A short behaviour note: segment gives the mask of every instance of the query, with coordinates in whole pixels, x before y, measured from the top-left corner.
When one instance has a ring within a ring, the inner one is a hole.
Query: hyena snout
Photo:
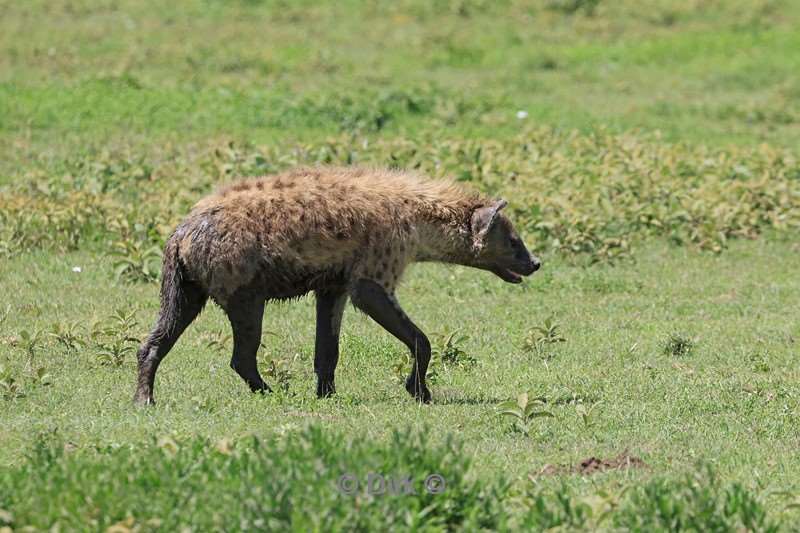
[[[541,261],[535,255],[526,252],[523,257],[517,257],[514,266],[510,269],[523,276],[529,276],[541,268]]]
[[[529,253],[529,257],[526,265],[521,269],[520,273],[524,275],[530,275],[539,270],[541,266],[541,262],[539,258]]]
[[[506,282],[517,284],[522,282],[523,278],[531,275],[541,267],[541,263],[539,259],[528,252],[525,251],[516,253],[510,258],[496,262],[490,270]]]
[[[521,240],[516,244],[514,252],[510,258],[509,268],[515,272],[523,276],[528,276],[540,269],[541,263],[540,259],[530,252]]]

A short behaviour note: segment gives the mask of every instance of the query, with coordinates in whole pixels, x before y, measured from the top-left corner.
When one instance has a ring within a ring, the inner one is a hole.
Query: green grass
[[[286,113],[307,98],[335,101],[345,94],[355,108],[369,107],[372,96],[385,88],[401,88],[413,93],[431,87],[447,101],[454,96],[497,116],[502,125],[488,129],[495,135],[515,132],[517,110],[528,110],[530,122],[558,123],[562,127],[587,129],[601,124],[623,130],[635,127],[660,130],[673,139],[747,143],[754,139],[793,147],[798,142],[798,58],[787,51],[800,46],[795,26],[800,14],[796,3],[770,0],[723,2],[713,8],[696,8],[692,1],[660,2],[647,10],[634,2],[601,2],[593,15],[564,13],[558,1],[538,5],[526,2],[388,2],[376,5],[351,1],[293,8],[282,2],[220,2],[194,0],[163,7],[147,2],[80,2],[8,3],[0,28],[0,82],[1,130],[6,138],[20,135],[45,143],[79,131],[81,142],[113,132],[183,139],[219,131],[257,141],[325,135],[338,126],[325,118]],[[390,131],[411,130],[426,126],[428,113],[389,124]],[[470,119],[458,124],[458,130],[475,128]]]
[[[547,529],[594,529],[606,526],[629,529],[664,529],[778,531],[778,524],[768,516],[763,503],[739,483],[724,485],[708,466],[675,480],[657,477],[623,494],[606,493],[582,500],[565,484],[553,490],[533,490],[521,497],[513,495],[507,482],[497,477],[488,481],[474,476],[460,446],[451,440],[431,446],[424,431],[395,431],[386,444],[352,438],[337,431],[313,427],[284,436],[248,439],[235,444],[225,438],[215,443],[204,438],[185,441],[163,438],[137,448],[103,448],[90,455],[60,446],[47,437],[37,442],[25,466],[0,473],[0,505],[13,508],[16,513],[0,512],[0,522],[8,526],[24,524],[45,529],[55,522],[64,528],[122,531],[152,531],[191,527],[198,530],[238,529],[316,531],[368,531],[387,523],[413,531]],[[24,495],[31,492],[49,500],[60,500],[59,508],[43,509]]]
[[[182,442],[199,435],[214,440],[292,433],[310,423],[372,442],[384,442],[396,427],[427,425],[432,445],[454,432],[462,439],[476,475],[489,482],[500,472],[524,487],[527,474],[539,472],[546,464],[575,464],[588,456],[613,457],[625,450],[645,461],[649,468],[600,474],[589,486],[579,475],[559,479],[583,495],[644,482],[651,477],[693,472],[697,460],[709,462],[727,482],[734,480],[763,495],[773,513],[783,509],[797,490],[798,466],[794,459],[798,405],[796,357],[798,330],[796,315],[790,311],[800,292],[794,267],[800,252],[779,241],[738,242],[721,257],[659,245],[641,251],[636,265],[584,269],[547,257],[545,270],[523,288],[509,287],[478,272],[429,266],[415,268],[399,295],[411,315],[427,332],[462,330],[471,336],[459,346],[478,361],[475,367],[439,369],[432,406],[418,406],[407,396],[393,369],[404,357],[404,348],[366,318],[351,310],[346,313],[337,398],[319,402],[313,395],[313,310],[310,300],[270,306],[266,316],[262,371],[268,358],[284,359],[290,374],[288,392],[262,397],[252,395],[228,367],[230,341],[222,339],[223,349],[208,347],[216,332],[227,332],[225,317],[211,306],[187,332],[159,370],[156,409],[139,410],[131,405],[135,364],[131,353],[119,367],[101,365],[94,344],[70,352],[46,336],[28,363],[20,340],[10,340],[5,368],[21,382],[23,397],[3,402],[2,462],[17,465],[38,434],[55,431],[60,439],[90,455],[95,448],[125,447],[165,436]],[[16,296],[2,329],[11,333],[79,321],[79,337],[89,341],[88,325],[95,320],[109,322],[115,310],[135,310],[134,337],[143,336],[158,307],[153,285],[116,286],[110,262],[89,254],[75,253],[62,257],[30,253],[11,261],[1,291]],[[497,415],[498,404],[528,390],[545,397],[554,418],[537,419],[529,436],[513,431],[512,422]],[[527,333],[551,315],[565,338],[546,360],[523,348]],[[685,355],[665,354],[664,344],[674,333],[695,339],[695,348]],[[44,366],[50,385],[35,384],[29,369]],[[596,406],[584,422],[578,408],[580,404]],[[555,479],[541,478],[538,483],[553,487]]]
[[[0,391],[0,526],[102,530],[114,524],[151,530],[265,527],[385,529],[390,521],[429,530],[531,528],[654,530],[792,530],[800,491],[796,454],[800,403],[798,384],[800,179],[797,145],[800,140],[799,3],[786,0],[674,1],[480,0],[307,2],[194,0],[169,3],[98,0],[0,2]],[[347,310],[335,399],[314,398],[312,299],[269,306],[260,364],[276,394],[255,397],[228,366],[232,341],[222,311],[211,305],[179,341],[158,372],[155,409],[133,408],[134,350],[156,316],[158,246],[191,205],[212,188],[239,177],[315,163],[396,165],[456,178],[510,202],[508,210],[545,265],[524,287],[509,286],[482,272],[431,265],[415,266],[398,292],[405,309],[434,340],[433,405],[415,405],[400,383],[408,363],[403,347],[361,314]],[[442,473],[451,484],[445,495],[349,499],[336,492],[334,479],[350,471],[417,476]],[[498,406],[524,393],[545,399],[537,408],[552,414],[523,424],[498,413]],[[585,458],[615,458],[625,451],[648,466],[583,475],[567,472]],[[157,504],[147,504],[152,490],[164,495]]]

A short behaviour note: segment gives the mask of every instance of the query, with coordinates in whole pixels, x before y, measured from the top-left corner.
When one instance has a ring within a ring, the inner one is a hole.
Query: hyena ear
[[[473,239],[473,245],[475,251],[479,251],[484,247],[486,237],[497,219],[499,211],[507,205],[507,201],[503,199],[499,199],[489,205],[477,208],[473,213],[471,219],[471,231]]]

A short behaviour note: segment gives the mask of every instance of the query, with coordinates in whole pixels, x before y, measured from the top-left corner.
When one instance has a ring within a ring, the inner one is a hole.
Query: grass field
[[[638,2],[622,0],[323,2],[188,0],[166,4],[128,0],[0,1],[0,397],[0,530],[235,530],[508,529],[619,530],[795,530],[799,521],[800,325],[800,77],[800,4],[787,0]],[[433,340],[432,405],[417,406],[400,384],[409,364],[403,347],[362,314],[347,309],[335,399],[314,398],[312,299],[268,306],[260,367],[275,393],[254,396],[228,366],[231,343],[225,315],[211,305],[181,339],[158,372],[155,408],[134,408],[135,349],[157,313],[160,249],[170,231],[196,200],[223,182],[303,164],[388,164],[459,179],[484,192],[509,198],[509,213],[545,266],[522,286],[510,286],[481,271],[427,264],[414,267],[397,294],[409,314]],[[351,473],[364,483],[369,473],[412,478],[417,494],[344,494],[336,485],[340,476]],[[429,474],[442,474],[448,486],[442,494],[428,494],[421,485]],[[597,472],[588,458],[610,461]]]

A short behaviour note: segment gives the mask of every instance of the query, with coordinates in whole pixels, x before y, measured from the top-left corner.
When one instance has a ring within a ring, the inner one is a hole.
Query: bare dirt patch
[[[619,470],[631,468],[646,468],[648,465],[640,458],[631,455],[626,451],[613,458],[607,459],[598,458],[593,456],[582,460],[577,464],[573,465],[545,465],[538,474],[532,475],[534,477],[560,475],[577,474],[585,476],[607,471],[610,470]]]

